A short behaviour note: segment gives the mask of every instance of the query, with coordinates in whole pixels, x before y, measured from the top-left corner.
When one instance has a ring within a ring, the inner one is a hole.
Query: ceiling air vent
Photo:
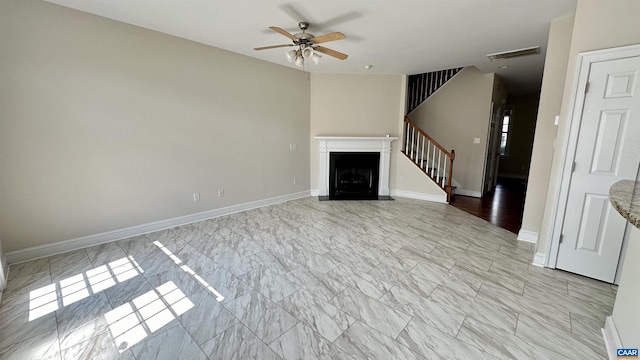
[[[539,54],[540,52],[540,46],[536,46],[532,47],[515,50],[497,53],[487,55],[490,61],[496,61],[518,57],[530,55]]]

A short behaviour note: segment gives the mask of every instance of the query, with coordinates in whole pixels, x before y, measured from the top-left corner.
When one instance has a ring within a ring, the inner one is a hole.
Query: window
[[[508,151],[509,132],[512,116],[512,110],[505,110],[503,118],[501,131],[500,142],[500,155],[505,156],[508,154],[507,149]]]

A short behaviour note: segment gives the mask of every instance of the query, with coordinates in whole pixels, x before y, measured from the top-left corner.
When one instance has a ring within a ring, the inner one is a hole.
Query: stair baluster
[[[406,123],[404,134],[404,139],[407,139],[410,129],[410,124]],[[407,141],[405,141],[405,154],[408,153],[409,146],[409,142]]]
[[[449,152],[417,126],[407,117],[405,117],[404,138],[405,143],[402,152],[406,157],[416,164],[421,170],[425,174],[447,193],[447,203],[451,198],[453,188],[451,184],[452,180],[452,170],[455,153],[453,150]]]
[[[426,73],[413,75],[409,75],[407,83],[407,109],[406,113],[408,114],[439,89],[443,85],[460,71],[463,68],[454,68],[452,69],[442,70]]]

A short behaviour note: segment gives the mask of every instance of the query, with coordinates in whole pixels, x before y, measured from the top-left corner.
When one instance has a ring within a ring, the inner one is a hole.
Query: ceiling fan
[[[317,52],[331,56],[341,60],[347,59],[348,55],[319,45],[318,44],[339,40],[347,39],[345,35],[339,32],[335,32],[316,37],[312,34],[306,32],[309,26],[309,22],[299,22],[298,25],[302,32],[296,34],[292,34],[279,27],[271,26],[270,29],[292,40],[292,44],[277,45],[254,48],[254,50],[262,50],[294,46],[298,48],[285,53],[289,62],[293,62],[297,67],[303,67],[305,60],[311,60],[317,65],[322,57]]]

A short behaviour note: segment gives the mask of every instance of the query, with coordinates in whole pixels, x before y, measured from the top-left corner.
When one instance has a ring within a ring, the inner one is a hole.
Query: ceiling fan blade
[[[269,46],[254,48],[254,50],[263,50],[276,48],[289,47],[294,45],[292,44],[282,44],[284,45],[279,45]]]
[[[312,42],[317,44],[322,43],[339,40],[346,39],[346,37],[343,33],[337,32],[333,32],[335,33],[331,33],[312,38],[311,40]]]
[[[348,59],[348,55],[339,52],[325,47],[319,46],[317,46],[313,48],[315,49],[315,50],[325,54],[336,58],[342,60]]]
[[[297,41],[298,39],[297,37],[283,29],[278,27],[272,26],[271,25],[270,29],[279,33],[287,37],[292,40]]]

